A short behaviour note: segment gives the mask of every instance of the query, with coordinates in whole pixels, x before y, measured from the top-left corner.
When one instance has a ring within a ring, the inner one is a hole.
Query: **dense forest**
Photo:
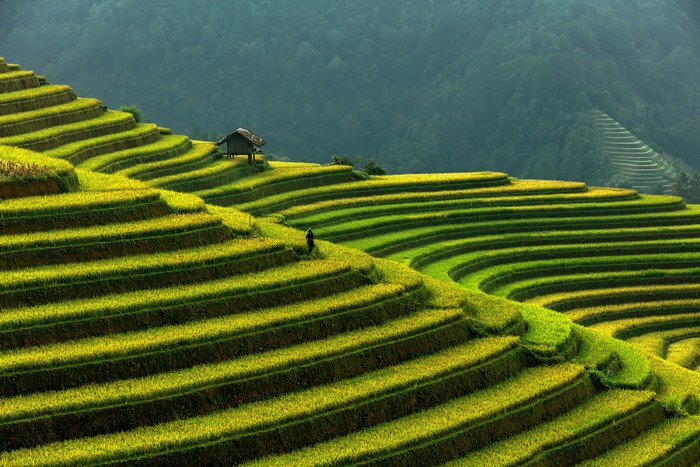
[[[609,114],[656,149],[700,168],[700,10],[693,0],[401,0],[330,2],[323,0],[218,1],[54,0],[0,0],[0,56],[74,87],[80,95],[98,97],[111,107],[136,104],[147,119],[208,140],[243,125],[264,137],[273,156],[328,163],[334,154],[360,155],[379,160],[391,172],[502,170],[517,176],[596,180],[601,169],[592,126],[586,110],[596,107]]]

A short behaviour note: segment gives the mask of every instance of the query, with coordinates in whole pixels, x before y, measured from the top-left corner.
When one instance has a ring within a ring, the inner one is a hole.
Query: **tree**
[[[350,160],[349,156],[343,155],[333,155],[332,157],[332,161],[331,165],[340,165],[354,167],[354,162]]]
[[[689,176],[684,171],[680,171],[673,185],[673,193],[678,196],[682,197],[686,202],[693,203],[700,203],[700,174]]]
[[[142,111],[135,105],[128,105],[124,106],[120,106],[119,108],[119,112],[120,111],[132,114],[132,115],[137,123],[141,122],[142,120]]]
[[[369,159],[364,165],[361,170],[366,173],[370,175],[386,175],[386,171],[378,162],[373,159]]]

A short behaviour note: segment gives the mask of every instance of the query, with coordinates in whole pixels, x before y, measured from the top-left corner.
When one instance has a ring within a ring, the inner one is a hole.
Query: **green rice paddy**
[[[0,179],[0,304],[0,465],[172,464],[335,465],[559,465],[581,463],[600,465],[693,465],[700,456],[700,209],[676,197],[644,195],[629,189],[590,187],[576,181],[516,180],[501,172],[368,176],[343,166],[268,161],[261,155],[253,167],[242,157],[226,159],[212,142],[194,141],[152,124],[136,124],[130,114],[106,110],[97,99],[78,98],[70,87],[50,84],[0,59],[0,160],[41,164],[55,172],[56,188],[27,177],[24,192]],[[315,247],[310,253],[303,232],[310,227],[316,234]],[[620,162],[629,175],[642,173]],[[601,115],[599,125],[613,125]]]

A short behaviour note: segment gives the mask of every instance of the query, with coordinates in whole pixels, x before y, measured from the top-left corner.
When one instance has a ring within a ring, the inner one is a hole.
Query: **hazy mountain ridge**
[[[599,106],[656,149],[665,150],[697,166],[700,82],[698,28],[692,3],[616,0],[610,2],[533,0],[523,1],[396,1],[344,4],[316,1],[218,2],[138,2],[131,0],[45,2],[2,2],[0,49],[5,57],[41,70],[58,82],[71,82],[81,95],[99,95],[109,106],[136,103],[148,118],[181,131],[195,128],[221,133],[247,125],[270,141],[270,151],[312,161],[328,161],[335,152],[377,158],[394,171],[502,170],[521,177],[573,178],[590,182],[601,176],[590,118],[580,111]]]

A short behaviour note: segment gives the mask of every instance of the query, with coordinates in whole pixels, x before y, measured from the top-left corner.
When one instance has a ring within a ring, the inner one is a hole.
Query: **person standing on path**
[[[307,230],[306,239],[308,247],[308,252],[310,255],[312,251],[315,246],[314,239],[314,235],[311,229],[310,228]]]

